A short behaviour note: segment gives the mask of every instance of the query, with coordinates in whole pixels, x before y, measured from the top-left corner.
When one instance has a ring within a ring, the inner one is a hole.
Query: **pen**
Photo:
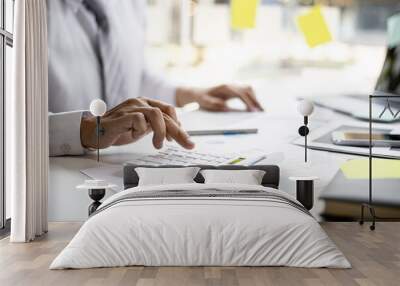
[[[234,165],[239,163],[245,160],[247,158],[240,157],[238,158],[233,160],[228,163],[230,165]]]
[[[241,163],[245,163],[245,165],[250,166],[252,166],[258,163],[267,158],[267,156],[265,155],[261,155],[259,156],[247,158],[243,157],[239,157],[228,162],[228,165],[235,165]]]
[[[247,165],[250,166],[256,165],[258,163],[262,161],[268,157],[265,155],[261,155],[263,156],[259,156],[254,158],[249,158],[253,160],[249,161]]]
[[[258,129],[254,128],[252,129],[234,129],[228,130],[230,129],[212,130],[199,130],[187,131],[188,135],[191,136],[200,136],[219,135],[232,135],[251,134],[256,134],[258,133]]]

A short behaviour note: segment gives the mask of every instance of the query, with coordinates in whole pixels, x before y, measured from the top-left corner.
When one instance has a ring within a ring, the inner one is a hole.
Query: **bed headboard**
[[[268,165],[246,166],[236,166],[232,165],[220,166],[194,165],[197,167],[200,167],[202,170],[207,169],[230,170],[262,170],[266,172],[263,178],[262,183],[263,186],[278,189],[279,185],[280,175],[280,170],[278,166],[274,165]],[[140,167],[153,168],[172,168],[183,167],[181,166],[150,166],[136,165],[126,164],[124,167],[124,174],[123,178],[124,184],[124,189],[132,188],[138,186],[139,178],[134,168]],[[199,173],[194,180],[198,183],[204,183],[204,177]]]

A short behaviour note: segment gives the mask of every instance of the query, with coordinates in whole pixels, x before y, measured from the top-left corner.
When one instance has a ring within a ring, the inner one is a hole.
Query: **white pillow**
[[[139,179],[138,185],[141,186],[157,185],[178,184],[195,183],[194,179],[199,172],[200,168],[196,167],[169,168],[149,168],[139,167],[135,169],[135,170],[138,175]]]
[[[261,170],[213,170],[203,170],[200,172],[204,178],[206,184],[215,183],[243,184],[250,185],[262,185],[262,180],[266,172]]]

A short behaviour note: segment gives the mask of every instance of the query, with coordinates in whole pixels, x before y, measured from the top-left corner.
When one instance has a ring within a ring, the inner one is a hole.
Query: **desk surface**
[[[203,151],[212,150],[216,152],[233,152],[249,150],[254,148],[262,150],[267,154],[274,153],[268,158],[258,164],[278,164],[281,169],[281,180],[280,189],[295,195],[295,182],[288,180],[293,176],[316,176],[320,179],[315,184],[315,206],[311,212],[318,218],[324,206],[322,202],[318,200],[319,194],[332,179],[343,162],[354,156],[309,150],[310,165],[303,162],[304,152],[303,148],[290,143],[297,135],[298,128],[302,123],[302,118],[297,111],[296,96],[303,96],[304,94],[295,93],[295,86],[276,81],[267,85],[264,81],[252,84],[266,109],[265,113],[251,113],[218,114],[201,111],[186,112],[179,115],[184,127],[188,129],[226,127],[260,128],[258,134],[228,136],[215,136],[193,137],[198,149]],[[154,153],[149,136],[138,142],[127,146],[113,147],[101,152],[102,163],[95,162],[95,154],[91,154],[81,157],[60,157],[50,158],[49,213],[49,221],[84,221],[87,217],[87,207],[91,202],[86,192],[76,191],[75,186],[82,183],[87,177],[79,171],[83,169],[95,167],[105,163],[112,164],[120,164],[144,153]],[[310,131],[333,121],[346,121],[348,118],[324,109],[317,108],[310,119]],[[107,196],[113,193],[108,192]]]

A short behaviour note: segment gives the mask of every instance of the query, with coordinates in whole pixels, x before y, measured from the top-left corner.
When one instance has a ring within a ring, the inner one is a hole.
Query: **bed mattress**
[[[185,184],[181,185],[136,187],[114,195],[105,201],[101,206],[83,225],[79,231],[68,245],[51,264],[50,269],[114,267],[140,265],[147,266],[272,266],[350,268],[350,263],[327,235],[318,223],[306,209],[290,195],[275,189],[259,186],[220,184]]]

